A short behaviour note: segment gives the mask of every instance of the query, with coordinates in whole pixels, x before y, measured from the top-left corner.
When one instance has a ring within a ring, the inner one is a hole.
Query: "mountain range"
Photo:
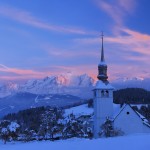
[[[1,117],[9,113],[13,113],[24,109],[42,106],[63,107],[64,107],[85,102],[86,99],[92,98],[92,90],[95,84],[95,80],[91,77],[86,74],[76,76],[69,74],[64,74],[66,75],[49,76],[42,79],[40,79],[30,80],[23,84],[19,84],[10,82],[3,84],[0,85],[0,117]],[[143,88],[149,90],[150,90],[150,79],[132,78],[121,78],[111,82],[112,86],[114,86],[117,91],[117,89],[133,87],[136,88]]]
[[[30,80],[23,84],[19,84],[10,82],[3,84],[0,85],[0,98],[11,95],[15,93],[22,92],[26,92],[36,94],[69,94],[74,96],[78,96],[82,98],[90,98],[92,95],[91,89],[92,91],[94,84],[95,86],[95,80],[91,77],[86,74],[76,76],[69,74],[64,74],[66,75],[49,76],[42,79],[40,79]],[[115,87],[116,91],[118,89],[135,87],[139,88],[143,88],[147,90],[150,90],[150,78],[142,79],[144,78],[140,78],[134,77],[136,78],[120,78],[116,80],[114,80],[110,83]]]
[[[66,75],[50,76],[43,79],[37,80],[30,80],[25,83],[26,84],[7,83],[3,85],[0,86],[0,117],[1,117],[9,113],[14,113],[19,111],[20,110],[36,107],[44,106],[59,107],[66,107],[80,104],[85,102],[92,94],[91,90],[92,90],[94,84],[94,80],[92,78],[85,74],[80,76],[71,76],[68,74]]]
[[[93,86],[95,82],[94,79],[89,76],[85,74],[79,76],[75,76],[68,74],[64,75],[52,76],[50,76],[43,78],[45,79],[40,79],[30,80],[23,84],[11,83],[11,82],[4,84],[0,86],[0,98],[11,95],[15,93],[22,92],[26,92],[36,94],[68,94],[76,96],[79,96],[83,98],[87,98],[91,96],[91,91]]]

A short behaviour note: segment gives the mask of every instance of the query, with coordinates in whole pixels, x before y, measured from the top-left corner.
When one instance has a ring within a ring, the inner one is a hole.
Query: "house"
[[[150,126],[147,119],[139,113],[132,108],[129,104],[125,104],[127,105],[123,106],[116,116],[114,116],[113,123],[114,123],[114,127],[118,129],[121,129],[124,133],[125,135],[137,133],[150,133]]]

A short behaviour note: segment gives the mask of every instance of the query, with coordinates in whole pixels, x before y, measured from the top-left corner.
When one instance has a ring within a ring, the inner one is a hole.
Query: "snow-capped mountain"
[[[24,84],[9,83],[3,84],[0,85],[0,116],[2,116],[8,113],[12,113],[24,109],[41,106],[66,106],[75,104],[87,99],[92,98],[92,90],[95,84],[95,83],[94,79],[87,75],[86,74],[78,76],[74,76],[70,74],[69,75],[67,74],[68,75],[49,76],[43,79],[34,80],[30,80],[28,81]],[[118,89],[132,87],[144,88],[148,90],[150,90],[150,78],[148,79],[134,78],[120,78],[120,79],[112,81],[112,86],[114,86],[116,90]]]
[[[15,83],[9,82],[8,83],[2,84],[0,84],[0,97],[4,97],[12,94],[16,92],[17,90],[18,92],[19,86],[19,85]]]
[[[0,87],[0,97],[4,97],[18,92],[27,92],[35,94],[69,94],[75,96],[79,96],[82,98],[88,98],[92,97],[92,93],[91,90],[92,90],[95,83],[94,79],[86,74],[81,75],[77,76],[67,73],[67,74],[52,76],[44,77],[46,78],[40,79],[30,80],[23,84],[12,83],[10,82],[5,84],[1,84]],[[114,86],[116,90],[118,89],[132,87],[143,88],[147,90],[150,90],[150,78],[146,78],[146,79],[136,77],[134,78],[119,78],[113,81],[111,81],[112,85]]]
[[[86,74],[78,76],[74,76],[70,74],[65,74],[67,75],[49,76],[43,79],[35,80],[30,80],[26,82],[27,83],[21,85],[13,83],[5,84],[6,85],[1,85],[0,92],[1,96],[0,101],[0,117],[9,113],[13,113],[18,111],[21,110],[33,107],[45,106],[60,107],[64,107],[84,102],[87,98],[91,97],[92,93],[91,91],[93,87],[94,83],[94,80]]]
[[[27,83],[21,85],[13,83],[12,83],[1,85],[0,90],[0,97],[4,97],[12,94],[16,92],[27,92],[35,94],[68,94],[76,96],[81,96],[79,97],[85,98],[89,97],[91,95],[91,91],[94,84],[94,79],[93,79],[89,76],[86,74],[81,75],[79,76],[75,76],[68,73],[68,74],[63,75],[51,76],[45,77],[44,79],[40,79],[30,80],[26,82]]]
[[[116,80],[112,81],[112,85],[117,89],[128,88],[142,88],[148,90],[150,90],[150,78],[144,78],[146,79],[142,78],[137,77],[133,78],[120,78]]]
[[[94,80],[90,77],[88,75],[84,74],[85,75],[77,76],[60,75],[56,76],[50,76],[40,80],[31,80],[24,84],[25,85],[20,86],[19,91],[24,92],[28,92],[36,94],[69,94],[82,97],[86,98],[90,94],[88,89],[92,89],[92,88],[94,84]],[[82,92],[85,91],[85,93]]]

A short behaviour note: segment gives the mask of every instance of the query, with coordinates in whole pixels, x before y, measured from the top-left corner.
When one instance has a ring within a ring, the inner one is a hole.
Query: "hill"
[[[0,117],[1,117],[9,113],[14,113],[20,111],[18,110],[23,110],[25,109],[38,107],[43,106],[60,107],[66,107],[81,104],[85,102],[85,101],[80,98],[76,96],[74,96],[67,94],[46,94],[40,95],[24,92],[19,92],[21,93],[17,93],[10,96],[5,97],[0,99]]]
[[[146,89],[136,88],[128,88],[124,89],[121,89],[114,92],[114,103],[120,104],[124,103],[135,104],[148,104],[146,103],[150,104],[150,91],[144,90]]]

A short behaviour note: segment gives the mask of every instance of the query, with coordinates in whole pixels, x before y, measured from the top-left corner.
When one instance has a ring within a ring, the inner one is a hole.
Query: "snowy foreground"
[[[5,146],[0,140],[0,150],[42,150],[49,150],[47,149],[56,150],[98,150],[149,150],[150,148],[150,143],[149,138],[150,140],[150,134],[148,135],[144,134],[142,135],[136,135],[119,137],[111,138],[93,139],[94,140],[82,139],[76,139],[78,138],[73,139],[56,141],[52,142],[52,141],[33,142],[25,143],[15,142],[17,143],[7,143]]]

